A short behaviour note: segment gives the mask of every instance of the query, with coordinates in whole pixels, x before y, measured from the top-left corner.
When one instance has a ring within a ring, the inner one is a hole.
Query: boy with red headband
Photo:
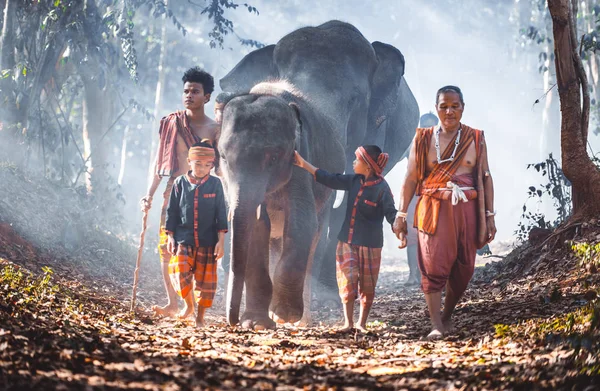
[[[224,236],[227,231],[227,216],[223,188],[220,180],[209,174],[214,165],[215,151],[209,140],[205,139],[189,148],[188,160],[191,170],[175,180],[168,203],[166,221],[166,231],[168,235],[167,249],[173,255],[169,263],[168,270],[172,285],[178,295],[184,299],[185,307],[177,316],[183,320],[194,312],[194,290],[198,293],[196,327],[204,326],[204,316],[206,309],[211,307],[217,287],[217,261],[224,255]]]
[[[393,225],[396,212],[392,193],[382,174],[389,156],[376,145],[366,145],[358,148],[355,153],[356,157],[353,163],[354,175],[332,174],[308,164],[296,151],[294,164],[311,173],[316,181],[332,189],[348,191],[348,201],[345,219],[338,237],[339,242],[336,253],[336,272],[340,296],[343,304],[345,322],[340,331],[348,331],[352,329],[354,304],[355,298],[360,297],[360,315],[357,327],[360,331],[365,332],[367,319],[374,297],[381,259],[381,251],[383,244],[383,218]]]

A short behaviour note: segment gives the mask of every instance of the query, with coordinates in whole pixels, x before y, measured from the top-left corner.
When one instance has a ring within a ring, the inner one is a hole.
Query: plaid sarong
[[[375,288],[377,282],[381,260],[381,248],[375,248],[353,245],[339,241],[336,251],[336,274],[340,298],[343,303],[353,302],[359,296],[362,303],[372,303],[374,298]]]
[[[174,289],[180,297],[184,298],[190,293],[195,281],[195,290],[197,297],[197,302],[199,307],[207,308],[211,307],[215,294],[217,286],[217,262],[214,256],[214,247],[195,247],[183,245],[178,245],[177,254],[171,257],[168,268],[170,280]]]

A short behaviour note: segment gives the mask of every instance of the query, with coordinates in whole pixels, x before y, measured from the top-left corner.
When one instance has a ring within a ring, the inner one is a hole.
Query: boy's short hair
[[[380,147],[376,145],[364,145],[363,147],[368,154],[373,160],[375,162],[377,162],[380,154],[382,153],[382,151]]]
[[[214,90],[214,80],[212,76],[208,73],[199,67],[196,66],[186,70],[182,78],[183,83],[189,82],[193,82],[202,84],[203,88],[205,94],[211,94]]]

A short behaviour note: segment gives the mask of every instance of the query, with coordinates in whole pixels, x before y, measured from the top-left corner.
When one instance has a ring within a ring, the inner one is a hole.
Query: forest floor
[[[340,309],[321,307],[314,301],[314,325],[305,329],[282,325],[273,331],[248,331],[226,325],[221,285],[218,290],[216,303],[206,316],[210,326],[198,331],[189,323],[151,316],[149,304],[163,300],[157,265],[145,268],[140,287],[139,308],[135,316],[129,313],[135,242],[135,237],[120,236],[104,230],[85,213],[89,201],[69,201],[67,210],[59,192],[44,184],[25,180],[14,167],[0,166],[0,288],[0,388],[24,390],[58,389],[230,390],[249,389],[272,390],[339,390],[536,389],[594,390],[600,388],[600,310],[599,299],[600,275],[594,267],[582,267],[580,258],[572,251],[570,241],[520,246],[500,261],[479,267],[455,315],[456,331],[436,343],[423,340],[430,327],[421,290],[402,286],[406,275],[393,267],[383,267],[367,333],[336,334],[335,329],[341,319]],[[570,232],[577,242],[596,244],[600,239],[600,221],[591,221]],[[77,229],[63,228],[70,224],[79,224]]]

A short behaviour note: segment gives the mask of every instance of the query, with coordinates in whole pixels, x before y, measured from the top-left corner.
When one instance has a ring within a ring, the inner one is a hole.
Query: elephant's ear
[[[400,50],[391,45],[376,41],[372,43],[378,60],[378,65],[374,75],[371,94],[371,98],[385,100],[396,95],[400,85],[400,81],[405,73],[405,60]]]
[[[301,153],[301,154],[305,152],[305,145],[302,144],[304,139],[302,136],[303,129],[303,125],[300,108],[297,103],[291,101],[288,105],[294,110],[298,124],[296,129],[295,142],[295,149]]]
[[[276,79],[279,75],[273,63],[273,52],[276,45],[271,45],[258,49],[248,54],[225,76],[220,81],[220,86],[223,91],[235,93],[246,93],[250,91],[253,86],[261,82]]]
[[[384,174],[393,168],[395,164],[399,161],[409,145],[414,135],[414,130],[418,123],[419,113],[418,105],[404,77],[405,65],[405,59],[401,52],[393,46],[379,42],[372,43],[378,59],[378,65],[373,79],[369,109],[367,131],[371,137],[383,145],[383,149],[389,154],[389,161]]]

